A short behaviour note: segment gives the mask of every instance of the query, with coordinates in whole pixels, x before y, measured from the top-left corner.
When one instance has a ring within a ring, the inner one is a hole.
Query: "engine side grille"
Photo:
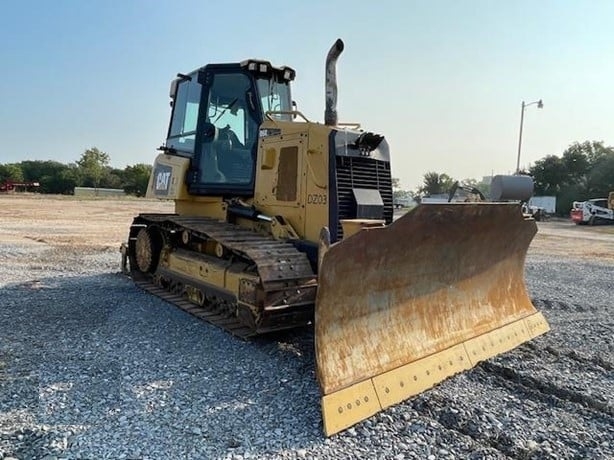
[[[391,223],[393,218],[393,200],[391,174],[389,162],[366,157],[350,156],[336,156],[337,197],[338,202],[337,241],[343,238],[343,232],[340,220],[356,218],[356,207],[352,190],[354,188],[375,189],[379,191],[384,203],[384,218],[387,224]],[[330,222],[332,228],[334,223]]]

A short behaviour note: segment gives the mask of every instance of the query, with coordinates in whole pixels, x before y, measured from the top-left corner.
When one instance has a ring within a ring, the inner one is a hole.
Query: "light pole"
[[[516,174],[519,174],[520,160],[522,140],[523,125],[524,113],[526,107],[536,104],[539,109],[543,108],[543,102],[540,98],[540,100],[528,103],[523,102],[522,100],[521,109],[520,126],[519,135],[518,150],[517,157]]]

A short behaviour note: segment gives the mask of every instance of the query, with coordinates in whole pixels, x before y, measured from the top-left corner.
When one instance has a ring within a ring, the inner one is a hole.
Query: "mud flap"
[[[531,303],[524,282],[524,265],[526,253],[537,228],[534,220],[523,218],[520,205],[495,203],[422,204],[387,227],[366,229],[330,247],[321,263],[315,314],[315,342],[318,380],[323,394],[322,406],[325,434],[331,435],[433,386],[447,377],[474,366],[480,361],[509,350],[549,330],[547,322]]]

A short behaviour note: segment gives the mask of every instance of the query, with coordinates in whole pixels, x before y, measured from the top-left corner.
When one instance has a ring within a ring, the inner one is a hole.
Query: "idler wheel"
[[[160,253],[162,246],[162,239],[159,231],[151,227],[140,230],[137,236],[135,244],[135,258],[137,267],[141,272],[148,273],[153,273],[156,269],[159,261]]]

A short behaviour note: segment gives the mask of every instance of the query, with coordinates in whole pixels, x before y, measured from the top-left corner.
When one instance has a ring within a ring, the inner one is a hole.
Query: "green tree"
[[[101,187],[106,188],[122,189],[125,183],[124,172],[123,170],[116,168],[106,167],[103,171],[100,184]]]
[[[607,197],[610,191],[614,191],[614,151],[609,151],[598,157],[594,163],[592,164],[585,183],[586,193],[590,198],[596,198]]]
[[[555,195],[560,192],[561,188],[567,185],[567,169],[562,159],[555,155],[549,155],[537,161],[530,169],[529,174],[534,178],[535,188],[535,194],[540,195]]]
[[[549,155],[536,162],[530,169],[530,175],[534,177],[536,194],[556,196],[557,200],[557,213],[562,214],[568,214],[573,201],[580,201],[592,198],[606,197],[609,191],[614,190],[614,148],[605,146],[603,142],[593,141],[586,141],[581,143],[577,142],[570,145],[563,153],[561,157],[554,155]]]
[[[423,185],[418,188],[418,194],[425,196],[430,196],[438,194],[444,194],[449,192],[455,181],[451,177],[444,173],[440,174],[436,172],[426,172],[423,177]]]
[[[568,147],[563,154],[563,156],[573,154],[586,156],[587,160],[590,165],[596,164],[599,160],[613,151],[612,147],[605,146],[603,141],[585,141],[581,143],[575,142]]]
[[[67,194],[73,192],[76,181],[76,176],[75,174],[77,170],[75,165],[66,165],[56,161],[27,160],[21,162],[20,165],[23,172],[24,180],[29,181],[38,181],[40,184],[40,193]]]
[[[564,168],[566,176],[565,182],[570,183],[576,183],[584,181],[591,167],[588,155],[582,152],[583,151],[572,146],[563,153],[562,159],[562,167]]]
[[[131,166],[127,166],[124,170],[124,191],[128,194],[132,194],[138,196],[144,196],[146,193],[150,175],[152,170],[152,165],[139,163]],[[393,178],[393,191],[394,189],[394,181],[396,181],[398,187],[398,179]]]
[[[55,191],[52,193],[69,194],[74,194],[74,188],[80,185],[80,180],[81,180],[77,166],[72,162],[59,172],[57,176],[54,181],[53,187]]]
[[[24,180],[23,172],[19,164],[12,163],[10,164],[0,164],[0,183],[7,181],[5,180],[10,180],[14,182],[20,182]]]
[[[77,165],[83,178],[84,185],[88,186],[92,186],[96,188],[100,187],[101,181],[110,162],[110,157],[106,152],[100,151],[97,147],[92,147],[83,153],[77,163]]]

